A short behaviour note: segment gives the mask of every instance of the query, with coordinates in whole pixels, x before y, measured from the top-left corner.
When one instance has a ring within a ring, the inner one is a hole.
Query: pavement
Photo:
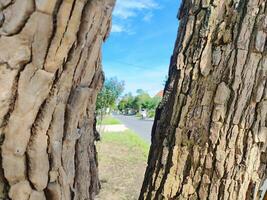
[[[261,196],[260,199],[260,200],[264,200],[263,197],[264,199],[264,194],[267,193],[267,178],[264,182],[263,186],[261,188],[262,192],[263,191]]]
[[[151,132],[153,124],[153,119],[141,120],[143,119],[138,119],[134,116],[119,115],[115,114],[114,113],[113,117],[116,118],[121,121],[124,125],[130,129],[131,129],[141,136],[143,139],[150,143],[151,141]]]
[[[119,125],[99,125],[96,127],[97,129],[100,133],[105,132],[122,132],[127,130],[128,128],[123,124]]]

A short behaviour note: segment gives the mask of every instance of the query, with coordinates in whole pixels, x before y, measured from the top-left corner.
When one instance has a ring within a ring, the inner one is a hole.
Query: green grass
[[[138,119],[141,119],[142,117],[143,116],[139,113],[138,113],[134,116]]]
[[[102,135],[102,142],[110,142],[115,143],[119,145],[124,145],[131,149],[141,151],[143,155],[143,159],[147,160],[149,149],[149,144],[145,141],[138,135],[132,131],[130,130],[126,130],[128,131],[120,132],[121,133],[112,132],[106,133]]]
[[[140,191],[140,187],[142,184],[145,171],[146,167],[148,150],[149,146],[146,142],[135,133],[130,130],[118,133],[112,133],[106,132],[101,134],[101,141],[96,143],[98,154],[99,166],[101,186],[101,191],[97,199],[110,199],[129,200],[138,199]]]
[[[119,119],[114,118],[111,116],[105,116],[102,121],[100,120],[97,121],[97,125],[117,125],[122,123],[118,120]]]

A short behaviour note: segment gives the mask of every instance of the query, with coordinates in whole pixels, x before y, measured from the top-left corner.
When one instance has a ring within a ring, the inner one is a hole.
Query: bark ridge
[[[165,87],[163,100],[158,108],[152,132],[152,144],[140,199],[186,199],[190,200],[205,199],[243,200],[259,198],[261,186],[266,177],[267,117],[267,49],[266,45],[267,31],[267,4],[265,0],[183,0],[178,16],[180,23],[178,34],[169,69],[169,78]]]
[[[96,96],[102,85],[103,77],[101,62],[101,45],[108,35],[111,25],[111,15],[114,4],[113,0],[17,0],[0,0],[0,125],[1,147],[0,199],[25,200],[72,200],[93,199],[99,189],[99,185],[94,133],[94,115]]]

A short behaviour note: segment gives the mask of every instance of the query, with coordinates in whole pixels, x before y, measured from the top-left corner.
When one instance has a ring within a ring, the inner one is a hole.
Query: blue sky
[[[136,90],[140,88],[146,91],[151,95],[154,95],[163,88],[163,83],[168,71],[169,64],[173,49],[177,33],[178,25],[177,14],[180,3],[180,0],[118,0],[113,13],[113,24],[110,36],[104,45],[103,52],[103,64],[105,75],[107,78],[116,76],[119,80],[125,80],[125,93],[131,92],[135,95]]]

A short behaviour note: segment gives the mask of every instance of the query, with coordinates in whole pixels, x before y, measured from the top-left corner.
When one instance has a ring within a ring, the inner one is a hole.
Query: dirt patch
[[[100,193],[96,198],[96,200],[134,200],[138,199],[138,198],[142,183],[146,166],[146,160],[142,151],[138,148],[132,147],[122,144],[118,142],[106,141],[102,141],[97,144],[98,153],[99,161],[99,172],[101,184],[101,189]]]

